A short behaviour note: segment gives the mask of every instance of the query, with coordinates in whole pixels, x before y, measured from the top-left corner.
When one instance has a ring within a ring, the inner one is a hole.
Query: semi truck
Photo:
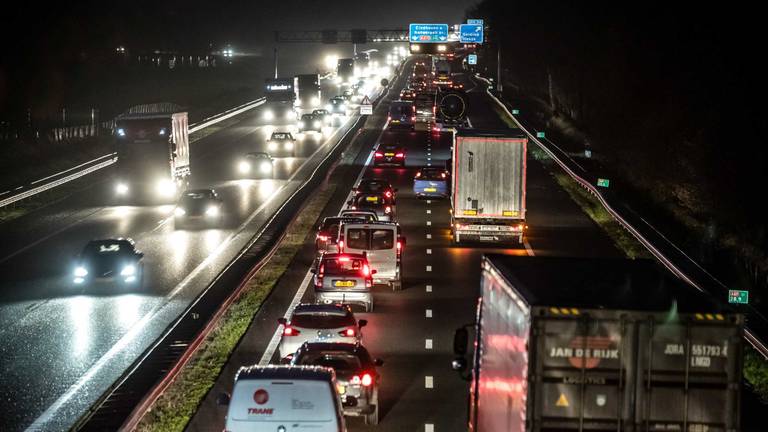
[[[354,83],[355,79],[355,63],[353,58],[342,58],[337,60],[337,71],[336,82],[341,86],[348,86]]]
[[[188,112],[172,112],[179,107],[172,104],[148,104],[133,107],[115,119],[115,131],[117,160],[116,164],[115,195],[122,200],[132,198],[140,200],[161,201],[174,200],[182,190],[186,188],[191,173],[190,164],[190,151],[188,135]]]
[[[321,96],[320,76],[317,74],[302,74],[294,76],[294,82],[293,87],[295,94],[295,99],[294,104],[302,113],[311,111],[320,107],[322,101]]]
[[[453,368],[470,380],[469,432],[578,430],[645,431],[667,430],[706,432],[740,430],[740,400],[744,317],[720,305],[648,260],[508,256],[491,254],[483,257],[480,289],[474,326],[475,340],[471,370],[467,370],[467,326],[455,333]]]
[[[295,95],[294,88],[294,79],[290,78],[269,78],[265,80],[265,103],[262,108],[262,119],[268,123],[275,121],[294,121],[297,117],[294,108]]]
[[[454,132],[452,155],[452,226],[453,242],[457,244],[466,241],[494,242],[498,243],[516,241],[521,244],[524,240],[526,208],[526,163],[528,139],[526,135],[513,129],[496,131],[461,128]]]

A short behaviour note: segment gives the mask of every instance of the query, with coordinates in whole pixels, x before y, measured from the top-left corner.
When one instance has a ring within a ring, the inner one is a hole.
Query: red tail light
[[[321,278],[324,274],[324,264],[321,264],[318,271],[318,274]]]
[[[349,328],[347,329],[339,332],[340,337],[341,336],[348,337],[355,337],[356,335],[356,330],[353,328]]]
[[[441,173],[441,177],[444,178],[446,178],[446,173]]]
[[[390,191],[385,191],[385,196],[389,198],[393,197],[392,196],[392,192]]]
[[[417,172],[415,177],[417,178],[421,176],[422,174],[421,172]]]
[[[398,153],[395,156],[398,158],[402,158],[404,157],[404,153],[402,152]]]
[[[416,118],[415,116],[412,116],[411,119],[412,122],[415,122]]]
[[[391,121],[391,116],[389,115],[388,114],[387,121]]]
[[[398,253],[400,253],[402,249],[402,243],[399,239],[396,244],[396,248]]]
[[[317,237],[318,240],[324,241],[328,241],[329,237],[330,236],[322,235],[318,234]]]
[[[370,268],[368,264],[364,264],[361,271],[362,271],[362,275],[366,277],[370,275]]]
[[[385,209],[385,214],[389,214],[391,212],[391,208],[390,206],[386,206]]]
[[[344,240],[342,239],[338,241],[339,251],[341,252],[343,250],[344,246]]]
[[[367,373],[364,373],[362,377],[361,382],[363,386],[367,387],[373,384],[373,379],[371,375]]]
[[[293,328],[289,326],[285,326],[283,330],[283,336],[295,336],[301,333],[300,332],[300,331]]]
[[[375,157],[378,158],[383,157],[383,153],[379,152],[375,152]]]

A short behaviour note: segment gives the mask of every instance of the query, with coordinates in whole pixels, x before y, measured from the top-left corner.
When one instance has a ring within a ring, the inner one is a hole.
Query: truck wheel
[[[399,280],[395,280],[390,283],[391,286],[393,291],[398,291],[402,290],[402,282]]]
[[[372,312],[374,307],[372,301],[371,303],[367,303],[365,306],[365,312]]]
[[[366,425],[377,425],[379,422],[379,418],[378,391],[374,390],[373,396],[369,402],[369,404],[373,406],[373,410],[370,414],[366,414],[364,419]]]

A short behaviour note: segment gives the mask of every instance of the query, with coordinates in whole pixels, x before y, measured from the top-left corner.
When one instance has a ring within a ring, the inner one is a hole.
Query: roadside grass
[[[762,403],[768,404],[768,362],[755,350],[746,343],[744,351],[744,363],[743,376],[751,386],[753,391],[756,393]]]
[[[275,253],[263,267],[248,281],[245,289],[224,314],[211,332],[176,378],[142,418],[137,428],[138,431],[159,431],[164,432],[183,431],[210,389],[215,383],[222,369],[243,336],[267,296],[276,285],[303,244],[306,237],[314,227],[317,219],[336,189],[336,184],[328,183],[320,192],[313,196],[302,209],[297,217],[289,226]]]

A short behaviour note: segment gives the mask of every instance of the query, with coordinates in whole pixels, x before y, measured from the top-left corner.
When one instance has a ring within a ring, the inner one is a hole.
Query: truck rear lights
[[[384,210],[385,210],[385,214],[387,214],[391,213],[392,210],[390,206],[386,206]]]
[[[398,158],[404,158],[404,153],[402,152],[398,152],[400,153],[396,153],[395,157]]]
[[[379,152],[375,152],[374,156],[377,158],[379,158],[383,157],[383,153]]]
[[[349,328],[339,332],[339,335],[345,337],[355,337],[356,335],[356,330],[353,328]]]
[[[318,240],[323,241],[328,241],[329,237],[330,236],[322,235],[318,234],[317,237]]]
[[[363,276],[367,277],[371,274],[369,265],[368,264],[364,264],[362,268],[361,272]]]
[[[392,196],[392,192],[390,191],[385,191],[384,195],[388,198],[391,198]]]

